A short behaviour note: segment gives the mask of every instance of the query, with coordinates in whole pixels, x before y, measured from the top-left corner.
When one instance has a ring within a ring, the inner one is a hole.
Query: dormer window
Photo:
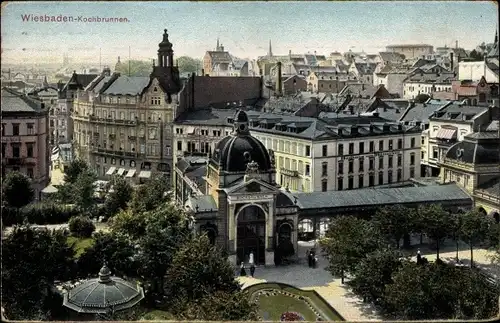
[[[153,92],[157,92],[158,91],[157,87],[154,87],[153,90]]]

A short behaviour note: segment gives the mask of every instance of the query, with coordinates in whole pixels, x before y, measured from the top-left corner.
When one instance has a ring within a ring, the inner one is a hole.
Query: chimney
[[[452,72],[454,68],[454,60],[453,62],[454,57],[454,53],[452,52],[451,51],[450,56],[451,65],[450,68]]]
[[[205,72],[203,68],[201,71],[201,75],[204,76],[205,74]]]
[[[277,72],[276,89],[276,93],[279,97],[280,96],[282,95],[282,73],[281,62],[277,62]]]
[[[292,53],[291,49],[290,51],[289,49],[289,59],[291,59]]]
[[[456,40],[456,49],[458,49],[458,40]]]

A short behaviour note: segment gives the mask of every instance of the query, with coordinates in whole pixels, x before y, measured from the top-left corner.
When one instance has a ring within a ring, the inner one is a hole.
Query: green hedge
[[[80,215],[80,213],[75,207],[51,203],[41,202],[43,203],[32,204],[19,209],[7,207],[2,208],[2,220],[4,226],[10,226],[18,224],[22,224],[25,220],[30,224],[36,224],[40,225],[51,224],[58,224],[67,223],[71,217]]]

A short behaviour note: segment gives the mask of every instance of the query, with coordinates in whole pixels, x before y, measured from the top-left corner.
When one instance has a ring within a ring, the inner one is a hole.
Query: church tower
[[[159,43],[158,54],[158,58],[157,65],[153,67],[153,71],[150,76],[152,78],[157,78],[164,91],[169,94],[174,94],[179,92],[181,88],[181,84],[179,76],[179,72],[178,67],[174,65],[174,61],[173,46],[168,37],[167,29],[164,29],[164,32],[162,42]]]
[[[268,57],[272,57],[273,55],[272,51],[272,47],[271,40],[269,40],[269,46],[268,53]]]

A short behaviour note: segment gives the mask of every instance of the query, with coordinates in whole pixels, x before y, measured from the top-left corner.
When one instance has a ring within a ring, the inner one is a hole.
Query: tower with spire
[[[498,61],[499,56],[499,52],[498,35],[498,30],[496,30],[495,35],[493,46],[486,56],[488,58],[496,58]]]
[[[158,54],[158,59],[155,66],[153,67],[153,71],[150,76],[152,80],[152,78],[157,78],[164,91],[170,94],[179,93],[181,86],[178,67],[174,63],[174,57],[173,44],[169,40],[168,36],[167,29],[164,29],[164,32],[162,42],[159,43]]]
[[[269,40],[269,47],[267,56],[270,57],[274,56],[273,55],[272,51],[272,47],[271,40]]]

